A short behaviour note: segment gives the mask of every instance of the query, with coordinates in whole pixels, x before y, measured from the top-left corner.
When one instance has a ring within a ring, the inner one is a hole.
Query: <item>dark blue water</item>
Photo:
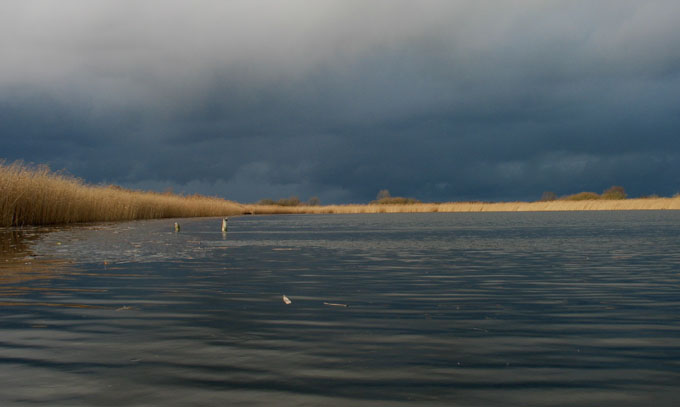
[[[94,225],[49,231],[2,231],[4,257],[0,259],[0,405],[70,406],[215,406],[219,405],[336,406],[672,406],[680,396],[680,212],[642,212],[401,214],[244,217],[230,219],[228,235],[220,232],[220,219],[181,220],[181,233],[173,232],[173,220]],[[293,302],[286,306],[283,294]]]

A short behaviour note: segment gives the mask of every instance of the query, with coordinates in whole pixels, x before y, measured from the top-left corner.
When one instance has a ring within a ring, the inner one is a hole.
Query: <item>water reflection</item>
[[[76,293],[91,292],[100,293],[104,290],[97,290],[58,286],[54,280],[68,278],[69,261],[64,259],[37,256],[32,248],[51,229],[34,228],[30,229],[4,229],[0,231],[0,307],[53,307],[90,308],[94,306],[88,304],[63,302],[58,299],[70,293]],[[49,301],[54,298],[58,301]]]
[[[29,249],[43,256],[73,263],[49,281],[3,282],[3,289],[31,288],[17,295],[34,303],[1,308],[0,373],[2,404],[129,405],[405,405],[673,405],[680,380],[680,261],[675,237],[680,218],[666,213],[628,214],[477,214],[250,217],[230,219],[228,236],[221,235],[219,220],[182,220],[180,234],[166,221],[137,222],[57,231],[31,241]],[[43,303],[81,304],[92,308],[44,307]],[[326,306],[325,302],[349,304],[346,308]],[[282,293],[293,299],[289,306],[281,302]],[[16,301],[3,293],[1,301]]]
[[[35,255],[31,248],[45,231],[38,229],[30,229],[26,230],[14,229],[0,229],[0,289],[3,289],[5,284],[12,284],[39,279],[50,279],[55,277],[55,268],[64,263],[64,260],[57,261],[53,260],[49,261],[42,259]]]
[[[30,249],[31,242],[33,242],[39,238],[39,232],[35,231],[28,231],[17,229],[10,229],[0,228],[0,264],[20,260],[29,259],[34,257]]]

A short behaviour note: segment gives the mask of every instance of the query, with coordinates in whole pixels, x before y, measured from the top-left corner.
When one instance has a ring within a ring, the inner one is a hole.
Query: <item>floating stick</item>
[[[282,298],[283,302],[287,305],[291,304],[293,302],[285,295],[283,295]]]
[[[324,302],[324,305],[331,306],[344,307],[348,307],[348,305],[347,304],[335,303]]]

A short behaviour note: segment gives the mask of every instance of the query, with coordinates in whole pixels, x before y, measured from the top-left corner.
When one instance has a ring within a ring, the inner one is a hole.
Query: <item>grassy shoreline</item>
[[[680,210],[680,197],[606,200],[605,199],[576,201],[564,200],[533,202],[499,202],[495,203],[467,202],[398,204],[360,204],[313,206],[306,205],[294,206],[243,204],[218,198],[196,195],[188,196],[129,190],[114,186],[96,186],[84,184],[81,180],[52,172],[44,167],[33,168],[17,163],[9,165],[0,162],[0,227],[52,225],[93,222],[189,217],[229,216],[244,214],[336,214],[391,213],[460,212],[560,211],[623,210]]]
[[[244,213],[244,206],[238,203],[221,199],[201,196],[185,196],[128,190],[114,186],[94,186],[84,184],[81,180],[52,172],[44,167],[32,168],[18,163],[7,165],[0,163],[0,227],[51,225],[92,222],[133,220],[167,218],[235,215]]]
[[[386,205],[382,204],[307,206],[288,207],[264,205],[246,205],[248,212],[255,214],[349,214],[372,213],[416,213],[439,212],[529,212],[552,211],[600,211],[623,210],[680,210],[680,198],[648,198],[617,200],[552,201],[544,202],[459,202],[437,203],[423,203],[400,205]]]

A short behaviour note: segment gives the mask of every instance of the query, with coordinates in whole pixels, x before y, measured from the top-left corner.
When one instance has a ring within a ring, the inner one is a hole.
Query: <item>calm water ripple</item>
[[[567,213],[402,214],[245,217],[230,219],[229,234],[221,234],[219,219],[181,219],[182,233],[174,233],[171,220],[95,225],[52,230],[0,230],[0,406],[45,404],[50,406],[159,405],[397,406],[401,405],[444,406],[672,406],[680,394],[680,214],[675,212],[589,212]],[[284,294],[293,301],[289,306],[281,301]]]

